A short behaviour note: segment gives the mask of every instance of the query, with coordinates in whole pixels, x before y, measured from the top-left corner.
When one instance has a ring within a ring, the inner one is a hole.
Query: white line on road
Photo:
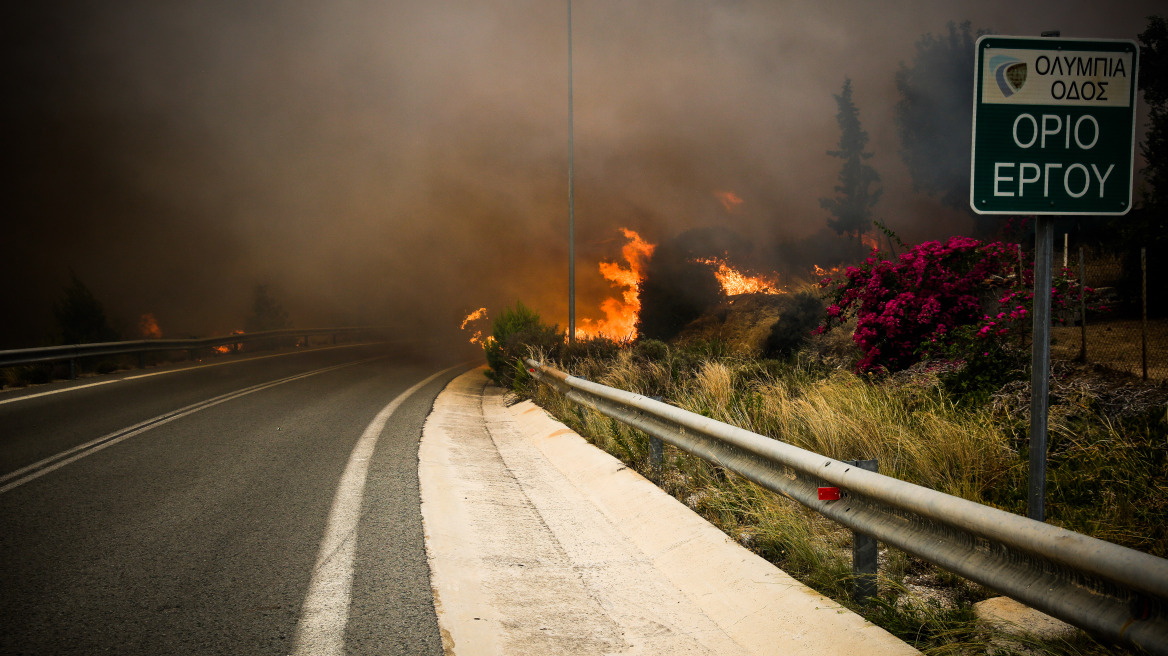
[[[111,380],[107,380],[64,388],[21,396],[12,398],[0,399],[0,405],[50,395],[71,391],[102,385],[118,382],[122,379],[115,379]]]
[[[163,375],[180,372],[248,362],[273,358],[310,353],[367,346],[374,343],[364,342],[366,343],[349,344],[337,346],[330,346],[259,356],[191,366],[152,372],[148,373],[131,375],[121,379],[126,381]]]
[[[357,532],[369,462],[379,437],[392,414],[406,399],[430,382],[457,367],[452,367],[427,377],[396,397],[376,415],[354,447],[337,489],[297,628],[295,647],[291,656],[339,656],[344,654],[344,637],[350,603]]]
[[[151,429],[210,407],[256,392],[289,382],[326,372],[375,360],[381,358],[371,358],[327,367],[260,384],[216,397],[158,416],[109,434],[59,453],[27,466],[0,476],[0,482],[17,479],[0,487],[1,494],[122,441]]]
[[[271,358],[314,352],[363,346],[370,345],[368,343],[323,347],[306,350],[240,359],[234,359],[222,362],[188,366],[106,380],[56,389],[48,391],[0,399],[0,405],[97,386],[180,372],[184,372],[226,365],[236,364]]]

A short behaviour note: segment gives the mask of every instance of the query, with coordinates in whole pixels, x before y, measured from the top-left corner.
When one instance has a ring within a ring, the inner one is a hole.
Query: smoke
[[[428,335],[456,329],[468,312],[485,305],[495,311],[520,299],[563,326],[567,315],[567,114],[566,7],[559,3],[520,1],[354,2],[73,0],[19,4],[9,12],[10,35],[0,58],[9,100],[0,108],[8,131],[8,195],[0,254],[1,349],[39,344],[51,331],[53,304],[74,269],[126,335],[149,312],[166,337],[220,333],[243,327],[256,285],[266,285],[296,326],[387,323]],[[586,317],[611,290],[594,265],[620,253],[619,227],[630,227],[656,244],[695,228],[728,228],[762,256],[820,231],[826,218],[818,203],[835,182],[837,163],[824,154],[838,140],[833,94],[849,76],[885,191],[874,211],[907,240],[964,231],[968,218],[912,191],[894,123],[895,73],[924,33],[942,34],[950,20],[1019,35],[1060,28],[1064,35],[1132,39],[1158,5],[1142,1],[1104,9],[1091,2],[869,3],[648,0],[576,2],[573,8],[578,313]]]
[[[732,246],[737,240],[723,230],[695,229],[662,243],[655,251],[641,285],[641,310],[637,327],[638,333],[643,337],[662,340],[672,339],[689,323],[717,305],[724,299],[721,287],[711,267],[698,259],[729,250],[718,246]]]

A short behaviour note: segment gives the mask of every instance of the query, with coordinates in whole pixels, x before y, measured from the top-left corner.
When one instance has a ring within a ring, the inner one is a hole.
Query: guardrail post
[[[854,582],[853,595],[856,602],[861,604],[877,594],[878,550],[878,544],[876,538],[857,532],[853,531],[853,568]],[[878,459],[849,461],[849,464],[868,471],[878,472]]]
[[[660,480],[661,473],[663,462],[663,441],[659,438],[649,435],[649,460],[653,475],[656,480]],[[651,399],[655,401],[662,402],[663,398],[659,396],[652,396]]]
[[[141,351],[137,353],[138,357],[138,369],[145,369],[145,351]]]
[[[663,463],[663,441],[657,437],[649,436],[649,459],[654,475],[659,478],[660,476]]]
[[[72,380],[77,378],[77,364],[75,358],[71,358],[69,361],[69,378]]]

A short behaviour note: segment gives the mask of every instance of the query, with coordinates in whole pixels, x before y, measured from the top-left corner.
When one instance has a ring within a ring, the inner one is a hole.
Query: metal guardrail
[[[645,397],[577,378],[533,360],[525,361],[536,379],[552,385],[571,401],[594,410],[738,474],[770,490],[790,498],[847,527],[915,555],[1048,614],[1107,639],[1135,644],[1151,653],[1168,655],[1168,560],[869,471]],[[840,487],[841,499],[833,501],[819,501],[818,487]]]
[[[74,377],[76,359],[86,357],[131,354],[138,354],[140,358],[145,352],[172,351],[188,351],[192,354],[199,349],[270,340],[283,337],[303,337],[332,335],[335,339],[337,335],[369,332],[377,329],[365,327],[352,328],[288,329],[237,334],[228,336],[197,339],[170,339],[142,340],[54,346],[0,351],[0,367],[6,367],[53,362],[70,361],[71,377]]]

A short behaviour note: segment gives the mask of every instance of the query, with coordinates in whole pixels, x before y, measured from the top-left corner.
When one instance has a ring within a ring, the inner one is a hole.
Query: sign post
[[[1016,37],[985,35],[976,42],[970,206],[977,214],[1036,215],[1032,366],[1032,385],[1028,501],[1028,517],[1044,522],[1050,330],[1050,308],[1053,259],[1053,215],[1124,215],[1131,209],[1138,49],[1134,41]]]
[[[1027,516],[1038,521],[1045,521],[1045,488],[1046,478],[1049,396],[1050,343],[1053,243],[1053,217],[1039,215],[1036,219],[1034,279],[1032,311],[1032,335],[1031,388],[1027,502]]]

